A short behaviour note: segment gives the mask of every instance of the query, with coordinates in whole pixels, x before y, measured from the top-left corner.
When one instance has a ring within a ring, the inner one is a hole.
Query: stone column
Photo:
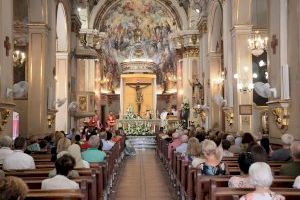
[[[35,1],[37,0],[28,0],[29,10],[29,42],[28,65],[28,81],[29,85],[28,100],[28,135],[39,135],[47,133],[54,125],[54,119],[48,118],[48,109],[52,109],[51,103],[54,100],[52,92],[52,87],[47,85],[48,77],[52,75],[53,71],[47,59],[55,52],[48,51],[48,35],[49,31],[48,20],[48,0]]]
[[[189,101],[190,107],[190,114],[189,121],[195,121],[195,118],[193,114],[194,110],[193,109],[193,104],[195,103],[193,97],[192,87],[191,83],[193,82],[193,71],[194,73],[196,69],[197,70],[199,62],[199,48],[193,47],[190,48],[188,47],[184,49],[182,63],[182,81],[183,99],[185,99],[185,98]]]
[[[7,88],[12,88],[13,80],[13,69],[12,60],[13,38],[12,32],[13,24],[13,1],[0,0],[0,17],[1,21],[0,26],[0,81],[0,134],[8,135],[12,135],[12,109],[14,106],[12,96],[7,96]]]
[[[210,52],[208,55],[209,63],[209,73],[206,75],[209,76],[210,83],[209,86],[210,86],[209,93],[210,98],[209,106],[210,104],[209,121],[209,127],[214,128],[221,128],[222,126],[222,121],[221,104],[218,105],[216,101],[215,100],[217,96],[221,96],[222,94],[222,82],[221,84],[214,81],[217,78],[221,76],[222,70],[222,62],[221,53],[214,52]]]
[[[69,77],[70,73],[69,64],[69,54],[66,52],[57,52],[56,55],[56,98],[57,100],[61,100],[66,99],[66,102],[62,105],[60,106],[56,105],[56,108],[58,112],[56,114],[55,129],[58,130],[63,130],[68,133],[69,127],[68,107],[69,91]]]
[[[240,115],[240,106],[247,105],[253,105],[253,91],[247,91],[245,92],[240,90],[237,86],[242,83],[244,87],[248,87],[248,85],[252,83],[252,56],[248,48],[248,39],[251,34],[252,29],[252,25],[235,25],[232,31],[233,43],[233,54],[232,52],[233,60],[233,73],[238,74],[238,79],[233,82],[233,102],[236,102],[233,107],[235,121],[234,126],[236,131],[251,132],[252,130],[252,115]]]
[[[252,82],[252,57],[251,53],[248,48],[248,40],[252,32],[252,27],[251,23],[252,17],[252,0],[243,0],[243,4],[238,0],[232,0],[232,23],[233,27],[231,33],[232,31],[232,74],[238,74],[239,78],[233,82],[233,97],[234,107],[233,105],[234,119],[235,121],[233,130],[237,131],[241,131],[245,132],[247,131],[252,132],[252,115],[240,115],[240,106],[247,105],[253,105],[253,92],[251,91],[243,92],[236,86],[240,83],[244,83],[243,87],[248,87]]]

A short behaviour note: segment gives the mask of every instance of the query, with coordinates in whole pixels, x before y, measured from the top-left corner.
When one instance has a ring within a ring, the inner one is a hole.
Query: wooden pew
[[[221,187],[217,187],[219,188],[215,188],[212,192],[211,200],[235,200],[234,196],[238,196],[240,197],[254,190],[252,189],[236,189]],[[272,188],[270,189],[276,193],[283,195],[286,199],[287,200],[299,200],[300,198],[300,191],[299,189],[285,188]]]
[[[105,187],[104,180],[105,175],[103,175],[103,171],[105,171],[100,163],[99,165],[95,165],[94,168],[88,169],[82,168],[84,169],[76,169],[78,172],[80,176],[86,176],[95,177],[96,181],[96,186],[97,192],[96,194],[98,198],[103,197],[104,192],[103,191]],[[28,179],[29,177],[32,178],[36,177],[43,178],[48,178],[49,171],[53,169],[51,168],[52,169],[42,168],[41,169],[31,170],[24,170],[12,171],[8,171],[7,170],[6,175],[11,176],[15,176],[19,177],[23,179],[27,177]]]
[[[221,187],[228,187],[228,182],[231,176],[230,175],[218,176],[203,176],[198,174],[197,176],[196,191],[196,200],[204,200],[206,196],[207,197],[211,197],[212,192],[212,188]],[[283,176],[275,176],[275,178],[273,182],[272,187],[276,188],[280,187],[281,188],[292,188],[292,186],[294,182],[295,177]]]
[[[26,197],[26,200],[85,200],[85,197],[83,193],[79,190],[52,190],[48,191],[40,190],[30,190]]]
[[[72,179],[73,180],[77,183],[79,184],[81,191],[87,198],[89,200],[96,200],[97,198],[96,178],[97,177],[90,176],[82,176]],[[41,189],[41,187],[42,181],[46,178],[38,177],[23,177],[23,179],[30,189]]]

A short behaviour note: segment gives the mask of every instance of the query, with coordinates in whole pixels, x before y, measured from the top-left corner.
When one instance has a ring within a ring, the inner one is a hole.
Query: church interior
[[[0,200],[154,200],[235,200],[300,200],[300,106],[300,0],[0,0]]]

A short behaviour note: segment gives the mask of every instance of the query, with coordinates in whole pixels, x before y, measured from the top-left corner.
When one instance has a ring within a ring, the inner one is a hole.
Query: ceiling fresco
[[[169,40],[169,34],[177,30],[178,28],[178,24],[170,11],[158,1],[150,0],[121,0],[109,8],[102,17],[102,19],[99,32],[107,32],[108,38],[101,51],[104,52],[105,58],[104,76],[112,76],[114,80],[118,80],[114,82],[115,88],[119,86],[119,79],[121,73],[120,64],[121,62],[129,57],[129,53],[134,44],[134,31],[139,28],[142,32],[142,36],[141,40],[145,48],[149,58],[151,58],[156,64],[157,83],[160,85],[166,81],[167,75],[176,74],[175,52],[171,50]]]

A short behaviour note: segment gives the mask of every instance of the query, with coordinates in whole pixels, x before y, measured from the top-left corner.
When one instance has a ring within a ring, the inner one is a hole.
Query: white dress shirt
[[[79,185],[75,181],[71,180],[66,177],[62,175],[57,175],[52,178],[46,179],[42,181],[42,184],[41,189],[44,190],[51,190],[68,189],[79,189]]]
[[[182,143],[181,145],[176,148],[176,152],[184,154],[182,153],[186,153],[187,147],[188,144],[186,143]]]
[[[9,147],[4,147],[0,148],[0,164],[3,164],[5,158],[12,153],[13,153],[13,149],[12,151]]]
[[[102,139],[103,147],[102,145],[102,150],[105,151],[110,151],[113,146],[114,145],[112,145],[106,140]]]
[[[30,155],[26,154],[21,150],[15,150],[15,151],[5,158],[3,164],[3,169],[6,170],[16,170],[31,169],[35,169],[35,165],[34,160]]]

